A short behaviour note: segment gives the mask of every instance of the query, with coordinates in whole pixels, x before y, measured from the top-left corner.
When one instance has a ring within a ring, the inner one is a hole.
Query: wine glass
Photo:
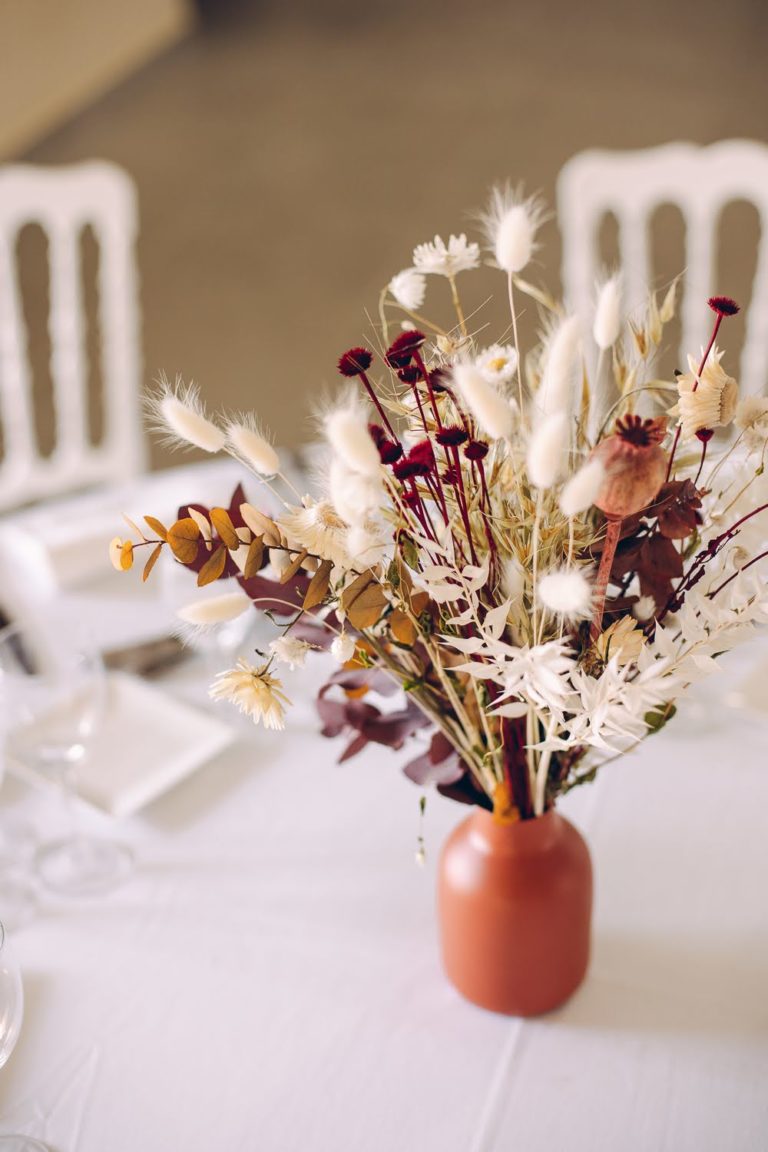
[[[75,828],[75,792],[73,774],[87,755],[89,741],[101,719],[105,707],[107,685],[102,661],[96,651],[70,646],[54,632],[32,624],[12,626],[0,634],[0,698],[5,714],[5,747],[8,756],[39,777],[46,777],[56,783],[71,809],[70,825]],[[131,868],[131,852],[122,844],[72,831],[67,835],[38,847],[34,857],[36,872],[45,886],[61,894],[81,896],[106,892],[122,880]]]
[[[9,946],[4,927],[0,922],[0,1069],[7,1062],[16,1044],[22,1023],[24,1006],[23,987],[19,968]],[[43,1144],[27,1136],[10,1134],[0,1136],[0,1152],[49,1152]]]

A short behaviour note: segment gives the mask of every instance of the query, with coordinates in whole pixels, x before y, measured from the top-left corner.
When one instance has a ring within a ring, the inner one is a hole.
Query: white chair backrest
[[[138,292],[135,256],[137,205],[134,184],[125,172],[110,163],[94,161],[56,169],[13,164],[0,169],[0,440],[0,511],[100,482],[130,479],[144,466],[144,443],[141,429],[139,388],[141,368],[139,345]],[[17,250],[19,231],[29,223],[39,224],[48,238],[50,297],[49,325],[55,437],[52,454],[41,458],[36,438],[31,371],[20,289]],[[88,385],[81,263],[81,231],[90,224],[99,246],[98,304],[103,390],[103,438],[97,446],[89,442]]]
[[[616,216],[626,306],[631,309],[642,304],[652,280],[649,227],[654,210],[664,203],[680,208],[685,226],[686,259],[681,341],[677,362],[685,368],[685,352],[695,353],[709,336],[711,316],[702,303],[721,288],[714,283],[719,216],[727,203],[741,199],[754,205],[760,214],[761,233],[740,369],[742,394],[765,392],[768,375],[768,147],[752,141],[731,140],[704,147],[679,142],[634,152],[586,151],[566,162],[557,181],[558,217],[563,240],[562,280],[566,303],[590,324],[595,300],[595,284],[601,270],[598,246],[600,224],[608,212]]]

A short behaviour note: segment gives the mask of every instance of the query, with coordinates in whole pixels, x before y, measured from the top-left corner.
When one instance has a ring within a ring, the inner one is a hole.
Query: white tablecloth
[[[768,768],[765,725],[737,720],[708,688],[707,705],[692,711],[561,805],[590,840],[597,878],[593,961],[586,984],[565,1008],[541,1020],[522,1022],[489,1014],[462,1001],[441,975],[434,910],[435,865],[442,840],[465,809],[430,794],[426,816],[427,867],[414,864],[420,794],[398,771],[396,755],[375,747],[342,767],[334,764],[339,745],[320,738],[312,709],[312,671],[303,677],[287,734],[275,734],[238,725],[238,744],[132,820],[113,829],[136,849],[138,871],[120,892],[87,903],[42,898],[37,916],[15,936],[28,998],[22,1038],[0,1078],[0,1131],[29,1131],[60,1152],[610,1152],[766,1152],[768,1141]],[[6,782],[0,819],[30,819],[49,832],[53,815],[42,796]],[[171,681],[176,692],[203,701],[201,670],[190,666]]]

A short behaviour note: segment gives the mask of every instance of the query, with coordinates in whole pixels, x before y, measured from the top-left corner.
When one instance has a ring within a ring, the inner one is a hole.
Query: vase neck
[[[470,818],[470,832],[477,845],[485,850],[500,853],[527,855],[545,851],[560,838],[562,830],[562,819],[553,807],[540,817],[508,823],[499,822],[485,809],[477,808]]]

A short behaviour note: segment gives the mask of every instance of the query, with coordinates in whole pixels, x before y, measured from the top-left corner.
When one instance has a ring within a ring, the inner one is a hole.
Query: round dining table
[[[38,890],[34,910],[12,937],[24,980],[26,1006],[20,1041],[0,1076],[0,1133],[23,1132],[62,1152],[766,1152],[768,1139],[768,714],[734,707],[734,684],[765,657],[763,636],[730,665],[722,682],[707,681],[669,726],[564,799],[560,809],[581,828],[591,847],[596,884],[591,967],[584,985],[564,1007],[544,1017],[525,1020],[494,1015],[463,1001],[442,973],[435,908],[435,872],[444,838],[468,810],[430,791],[424,816],[425,861],[417,862],[421,793],[400,771],[411,752],[370,746],[359,757],[337,764],[343,741],[322,738],[313,701],[328,670],[323,656],[284,680],[292,702],[284,732],[266,731],[207,698],[211,654],[198,654],[153,677],[149,686],[231,726],[233,739],[225,749],[130,816],[117,819],[87,811],[85,819],[132,847],[136,866],[124,885],[107,895],[65,900]],[[38,840],[52,834],[60,812],[46,792],[7,773],[0,797],[0,822],[31,828]]]

